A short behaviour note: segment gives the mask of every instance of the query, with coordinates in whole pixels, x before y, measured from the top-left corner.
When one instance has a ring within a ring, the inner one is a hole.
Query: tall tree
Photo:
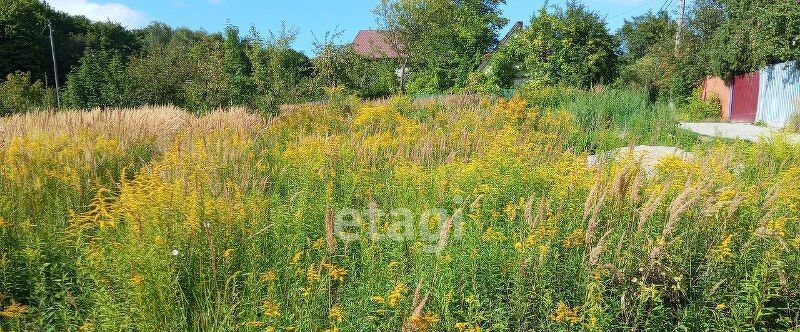
[[[649,11],[642,15],[634,17],[630,21],[626,20],[616,35],[620,43],[620,53],[624,62],[631,62],[643,57],[647,54],[649,49],[658,44],[672,41],[672,37],[675,33],[675,27],[674,23],[670,18],[668,12],[663,10],[656,13]]]
[[[507,20],[501,16],[499,5],[504,4],[504,0],[383,0],[375,10],[380,25],[389,33],[390,41],[410,64],[411,76],[410,89],[422,92],[435,92],[466,84],[468,75],[478,64],[482,56],[496,45],[498,31],[507,24]]]
[[[544,7],[532,18],[530,26],[503,47],[493,59],[495,70],[502,71],[494,73],[508,84],[508,73],[501,72],[519,68],[532,80],[545,84],[565,84],[585,88],[598,84],[611,83],[615,78],[618,59],[615,40],[609,33],[604,22],[597,14],[586,9],[583,5],[576,2],[568,2],[566,8],[555,7],[551,13]]]
[[[249,105],[252,100],[253,90],[252,80],[250,76],[251,71],[249,63],[245,53],[245,48],[242,41],[239,36],[239,31],[237,27],[228,24],[225,29],[225,38],[223,46],[224,53],[224,67],[229,79],[229,106],[245,105]]]

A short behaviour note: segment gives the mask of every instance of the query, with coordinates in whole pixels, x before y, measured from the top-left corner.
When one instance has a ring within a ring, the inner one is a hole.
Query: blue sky
[[[260,31],[277,30],[283,22],[298,29],[298,38],[293,47],[312,55],[314,35],[321,39],[327,31],[342,31],[340,42],[349,42],[360,29],[374,28],[377,24],[371,11],[380,0],[291,0],[287,1],[271,0],[255,1],[231,0],[46,0],[53,8],[73,14],[83,15],[93,20],[112,20],[132,28],[141,27],[152,21],[160,21],[174,27],[202,28],[210,32],[220,31],[228,21],[246,32],[252,24]],[[677,1],[670,0],[583,0],[584,5],[604,16],[612,32],[622,25],[624,19],[641,14],[650,9],[656,10],[669,3],[669,9],[674,11]],[[502,8],[504,16],[510,19],[509,27],[516,21],[528,22],[532,14],[542,6],[544,0],[508,0]],[[565,0],[551,0],[549,4],[563,4]]]

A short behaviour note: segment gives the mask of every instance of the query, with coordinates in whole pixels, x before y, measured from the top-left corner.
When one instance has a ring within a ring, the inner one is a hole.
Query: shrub
[[[16,72],[8,75],[5,81],[0,82],[0,116],[16,113],[22,113],[37,109],[43,109],[55,106],[55,101],[51,91],[44,86],[41,81],[32,82],[29,73]]]
[[[688,121],[702,121],[715,120],[720,118],[721,108],[719,99],[716,95],[712,95],[708,100],[703,100],[701,97],[702,90],[698,89],[694,91],[691,97],[687,98],[686,103],[679,108],[679,116],[681,120]]]
[[[790,118],[786,126],[786,129],[794,133],[800,133],[800,101],[799,99],[796,103],[795,112]]]

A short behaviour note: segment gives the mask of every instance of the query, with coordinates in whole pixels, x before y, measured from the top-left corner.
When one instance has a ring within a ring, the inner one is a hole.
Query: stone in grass
[[[639,146],[619,148],[599,155],[591,155],[587,157],[587,166],[592,167],[604,163],[610,160],[617,161],[628,157],[632,157],[637,160],[648,175],[654,174],[656,165],[665,157],[673,155],[685,160],[689,160],[695,158],[694,154],[686,151],[679,148],[666,146],[649,146],[641,145]]]

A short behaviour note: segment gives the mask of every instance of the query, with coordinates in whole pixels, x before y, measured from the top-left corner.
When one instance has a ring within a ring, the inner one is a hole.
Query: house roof
[[[353,41],[353,46],[357,54],[375,59],[395,59],[400,57],[396,49],[390,42],[390,34],[384,30],[360,30]]]
[[[512,37],[516,34],[520,32],[524,29],[524,25],[522,21],[517,21],[512,27],[506,35],[499,41],[495,50],[506,44],[510,39]],[[486,67],[491,59],[494,52],[490,52],[492,53],[485,54],[478,68],[479,71],[483,71]]]

